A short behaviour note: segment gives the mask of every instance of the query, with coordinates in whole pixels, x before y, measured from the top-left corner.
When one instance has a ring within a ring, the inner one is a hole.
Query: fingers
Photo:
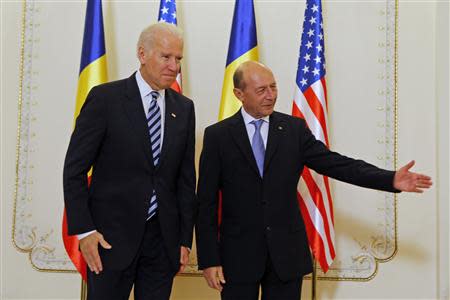
[[[431,177],[421,174],[419,174],[413,173],[414,179],[413,188],[413,192],[422,193],[423,193],[423,189],[427,189],[431,187],[432,185]]]
[[[412,168],[415,164],[415,161],[413,160],[411,161],[401,168],[402,169],[406,171],[407,171]]]
[[[225,284],[226,283],[225,280],[222,267],[218,267],[218,278],[221,284]]]
[[[189,250],[187,247],[181,246],[180,251],[180,266],[179,270],[177,274],[183,272],[184,272],[186,266],[189,262]]]
[[[183,265],[187,265],[189,262],[189,250],[185,247],[181,247],[180,260],[180,264]]]
[[[221,292],[223,288],[221,282],[225,284],[225,281],[223,275],[222,268],[220,267],[211,267],[204,270],[204,276],[206,280],[209,287],[217,290]],[[221,280],[220,278],[221,275]]]
[[[181,264],[178,272],[176,273],[178,274],[184,272],[186,266],[182,264]]]
[[[110,249],[113,247],[103,238],[102,234],[101,237],[99,241],[100,245],[105,249]]]
[[[102,271],[102,265],[100,257],[98,251],[97,241],[89,241],[89,244],[87,244],[83,247],[80,246],[82,254],[90,270],[95,273],[98,274]]]
[[[96,232],[80,240],[80,249],[85,260],[90,270],[98,275],[103,269],[102,263],[98,251],[98,244],[100,244],[103,248],[107,249],[111,249],[111,245],[104,240],[103,236],[100,233]]]
[[[430,188],[432,184],[431,182],[418,182],[417,184],[416,182],[416,187],[419,188]]]
[[[417,174],[417,179],[420,180],[431,181],[431,177],[423,174]]]

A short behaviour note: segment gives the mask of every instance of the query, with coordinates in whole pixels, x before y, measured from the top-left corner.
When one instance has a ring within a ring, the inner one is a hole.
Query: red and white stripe
[[[300,208],[305,224],[310,246],[315,258],[319,263],[323,271],[327,272],[335,257],[334,232],[334,222],[332,200],[328,178],[317,173],[309,168],[305,167],[298,185],[298,199]],[[324,78],[313,83],[303,94],[297,85],[295,91],[292,115],[301,118],[305,119],[308,126],[317,139],[329,146],[328,132],[327,127],[327,107],[326,86]]]
[[[175,81],[172,83],[171,88],[181,94],[182,94],[182,80],[181,71],[177,76]]]

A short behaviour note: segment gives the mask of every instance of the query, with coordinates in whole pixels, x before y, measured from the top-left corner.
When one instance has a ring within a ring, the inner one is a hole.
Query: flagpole
[[[86,300],[87,298],[87,285],[86,281],[83,280],[83,278],[81,278],[81,291],[80,300]]]
[[[316,259],[313,259],[313,265],[312,282],[312,287],[311,298],[312,300],[316,300],[316,292],[317,274],[316,269],[317,263]]]

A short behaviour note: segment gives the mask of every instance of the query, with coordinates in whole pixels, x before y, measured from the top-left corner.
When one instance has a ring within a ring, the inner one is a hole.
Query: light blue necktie
[[[158,165],[161,149],[161,113],[157,101],[159,94],[157,91],[152,91],[150,105],[147,119],[149,131],[150,140],[151,148],[153,159],[153,163],[155,167]],[[148,210],[147,219],[148,220],[153,217],[156,213],[157,207],[156,191],[154,189],[150,201],[150,206]]]
[[[259,171],[261,178],[263,177],[264,166],[265,148],[264,144],[260,130],[262,125],[264,121],[261,119],[257,120],[254,120],[250,123],[255,126],[255,132],[252,139],[252,148],[253,152]]]

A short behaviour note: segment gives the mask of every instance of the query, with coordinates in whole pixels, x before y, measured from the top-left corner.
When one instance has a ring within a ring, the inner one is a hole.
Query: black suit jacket
[[[196,214],[194,150],[195,144],[195,118],[193,101],[169,89],[165,90],[165,113],[164,136],[160,161],[157,167],[154,167],[146,118],[134,73],[130,78],[94,87],[89,94],[77,120],[70,142],[65,161],[63,179],[65,204],[70,236],[97,229],[112,246],[111,250],[100,249],[101,258],[105,269],[122,269],[129,265],[136,254],[144,233],[148,208],[153,189],[157,190],[158,216],[164,242],[174,268],[179,268],[180,245],[190,247]],[[93,171],[89,188],[86,175],[92,165]]]
[[[254,282],[259,280],[264,272],[268,254],[278,275],[283,280],[298,278],[312,271],[311,258],[304,223],[297,203],[297,185],[304,166],[336,179],[365,187],[394,192],[392,185],[394,172],[380,169],[361,160],[355,160],[330,151],[323,143],[315,139],[303,120],[282,113],[274,112],[270,118],[263,179],[259,174],[241,112],[239,111],[233,116],[205,129],[203,149],[201,156],[198,188],[199,208],[199,215],[196,227],[197,250],[200,269],[222,265],[227,282]],[[219,189],[222,193],[222,221],[219,229],[217,218]]]

